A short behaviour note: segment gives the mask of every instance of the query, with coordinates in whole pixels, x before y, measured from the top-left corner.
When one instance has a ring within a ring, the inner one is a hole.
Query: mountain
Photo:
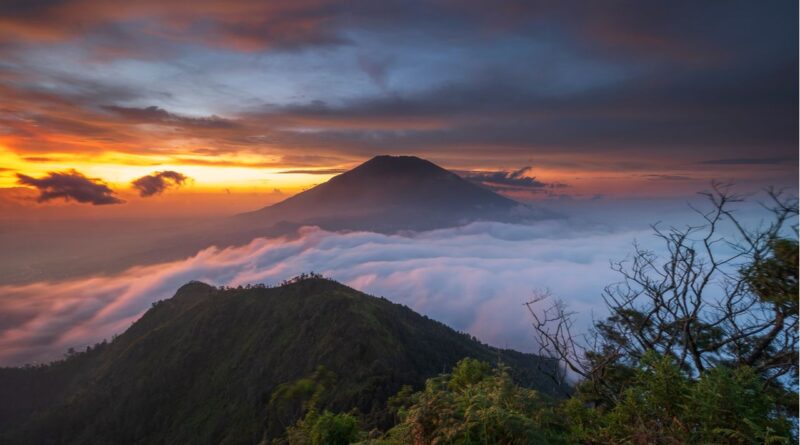
[[[326,182],[269,207],[242,215],[245,220],[266,225],[272,224],[295,225],[317,225],[330,230],[365,230],[387,232],[402,230],[423,230],[460,225],[477,220],[512,221],[535,218],[536,214],[528,207],[470,182],[432,162],[412,156],[384,156],[375,157],[353,169],[339,175]]]
[[[461,357],[474,357],[493,363],[502,362],[509,366],[516,381],[552,394],[557,389],[539,373],[538,366],[553,368],[553,362],[533,355],[493,348],[386,299],[369,296],[333,281],[312,277],[273,288],[258,287],[221,290],[196,281],[184,286],[170,299],[157,303],[121,335],[110,342],[47,366],[20,368],[0,368],[0,444],[131,444],[135,443],[252,444],[279,434],[301,414],[298,400],[288,410],[270,401],[278,386],[310,376],[321,364],[336,377],[321,399],[322,406],[339,412],[356,408],[365,427],[385,427],[391,422],[385,401],[407,383],[418,389],[427,378],[449,370]]]

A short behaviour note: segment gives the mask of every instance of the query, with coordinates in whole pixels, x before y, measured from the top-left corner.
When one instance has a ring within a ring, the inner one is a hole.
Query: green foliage
[[[327,410],[319,415],[319,404],[325,392],[335,384],[336,376],[324,367],[320,365],[311,376],[280,385],[273,393],[270,400],[271,416],[279,416],[281,411],[299,403],[306,414],[297,423],[287,428],[286,437],[277,439],[275,443],[293,445],[345,445],[357,440],[362,434],[358,426],[358,421],[356,417],[350,414],[343,413],[335,414]]]
[[[771,392],[766,391],[763,382],[751,368],[741,367],[732,370],[725,367],[717,367],[707,373],[694,385],[687,398],[685,412],[689,422],[697,427],[694,437],[703,442],[740,444],[751,443],[789,443],[794,429],[790,420],[776,411],[777,401]]]
[[[770,241],[770,256],[756,261],[751,265],[743,270],[743,274],[749,284],[762,301],[771,303],[785,310],[787,314],[798,315],[798,241],[780,238]]]
[[[412,396],[412,403],[400,411],[401,421],[380,440],[372,443],[399,444],[537,444],[559,443],[556,439],[558,434],[552,432],[552,417],[545,401],[536,391],[516,385],[509,376],[506,368],[502,367],[494,370],[486,363],[473,359],[464,359],[458,363],[453,372],[428,380],[424,390]],[[405,394],[398,399],[408,399]]]
[[[312,375],[279,385],[271,395],[268,407],[268,418],[273,424],[277,423],[279,427],[286,427],[300,417],[303,412],[307,412],[306,418],[300,421],[304,428],[295,428],[295,433],[307,436],[305,426],[310,427],[314,422],[307,417],[315,417],[322,397],[326,390],[333,385],[336,376],[323,366],[318,366]]]
[[[620,398],[614,404],[598,406],[591,400],[593,392],[585,392],[587,383],[581,384],[574,396],[566,400],[556,401],[543,398],[535,391],[518,386],[510,380],[502,367],[492,370],[484,363],[471,359],[461,360],[452,373],[429,379],[424,390],[411,395],[405,390],[393,399],[399,406],[400,422],[381,438],[363,442],[372,445],[465,444],[602,444],[637,445],[708,444],[731,445],[784,444],[796,442],[791,421],[776,410],[776,399],[768,392],[763,391],[763,379],[748,367],[732,369],[721,366],[710,370],[695,381],[677,367],[673,358],[660,356],[652,351],[644,356],[639,366],[631,370]]]
[[[718,367],[706,373],[697,381],[691,379],[675,365],[674,360],[651,352],[646,355],[633,373],[620,399],[610,407],[597,406],[588,400],[582,384],[574,397],[560,402],[543,399],[536,392],[514,384],[502,369],[477,373],[487,367],[474,360],[466,359],[458,364],[452,374],[429,379],[424,390],[412,395],[398,395],[399,400],[412,400],[400,412],[401,421],[382,438],[365,442],[374,445],[427,444],[620,444],[644,445],[657,444],[713,444],[726,445],[787,444],[796,442],[791,421],[777,413],[775,397],[763,390],[763,380],[751,369]],[[464,376],[471,376],[465,384]]]
[[[461,390],[478,383],[490,375],[492,368],[488,363],[476,359],[466,358],[459,362],[453,370],[448,382],[448,387],[453,390]]]
[[[347,445],[359,439],[361,433],[358,427],[358,421],[353,415],[344,413],[335,414],[329,411],[325,411],[324,413],[316,418],[311,425],[309,437],[310,436],[310,445]]]
[[[345,445],[355,442],[365,434],[359,429],[357,418],[351,414],[345,413],[336,413],[326,410],[320,415],[316,408],[311,408],[306,415],[295,424],[287,429],[285,439],[281,438],[273,442],[277,444],[298,445]]]
[[[792,437],[792,423],[784,417],[776,416],[776,401],[770,393],[763,391],[763,382],[756,373],[744,366],[733,370],[720,366],[705,373],[695,382],[680,371],[671,358],[659,356],[651,352],[644,357],[631,383],[626,389],[618,403],[609,409],[592,407],[584,402],[581,391],[572,399],[560,406],[572,441],[588,444],[673,444],[679,443],[730,444],[788,443]]]

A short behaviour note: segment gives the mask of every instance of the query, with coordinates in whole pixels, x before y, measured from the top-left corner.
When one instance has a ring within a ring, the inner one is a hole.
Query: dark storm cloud
[[[701,164],[714,165],[776,165],[786,163],[791,160],[788,158],[732,158],[728,159],[721,159],[709,160],[700,162]]]
[[[741,72],[695,71],[673,76],[656,75],[631,80],[623,85],[615,84],[559,95],[537,90],[526,84],[500,78],[453,84],[416,93],[386,97],[358,99],[333,106],[321,101],[273,108],[265,115],[296,119],[299,126],[317,127],[323,132],[296,135],[300,139],[316,139],[324,143],[355,147],[364,146],[368,150],[377,146],[401,150],[416,147],[439,147],[473,145],[517,147],[547,146],[592,152],[601,149],[661,151],[665,148],[695,152],[697,148],[704,147],[714,154],[735,146],[739,151],[750,150],[755,143],[768,152],[783,153],[795,145],[797,118],[795,86],[796,66],[777,66],[764,72],[747,70]]]
[[[12,38],[14,33],[21,37],[36,41],[54,41],[89,37],[123,44],[122,50],[135,49],[125,44],[130,39],[125,37],[125,25],[138,22],[150,22],[142,28],[145,34],[158,35],[163,41],[178,40],[192,40],[216,46],[227,46],[242,50],[252,50],[267,47],[296,47],[301,45],[338,43],[341,39],[327,23],[332,13],[326,1],[299,2],[280,0],[268,2],[253,0],[241,0],[223,3],[207,0],[194,1],[188,8],[186,3],[144,0],[133,3],[119,0],[51,0],[17,1],[13,0],[0,5],[0,37]]]
[[[105,84],[99,82],[53,72],[26,72],[23,66],[8,68],[0,63],[0,74],[7,73],[9,78],[0,77],[0,97],[4,98],[0,112],[0,136],[9,135],[15,138],[3,144],[22,154],[33,153],[31,162],[43,162],[44,158],[53,157],[38,155],[47,152],[65,153],[103,151],[113,144],[130,146],[138,143],[138,136],[112,122],[108,113],[104,113],[99,104],[109,101],[128,101],[150,93],[128,86]],[[58,139],[58,148],[53,147],[53,139]],[[142,146],[140,152],[149,150]],[[155,93],[161,97],[164,93]]]
[[[32,186],[38,189],[41,195],[37,199],[40,203],[56,199],[63,199],[67,201],[74,201],[96,205],[119,204],[125,202],[112,195],[115,193],[106,185],[97,179],[89,178],[74,170],[63,172],[51,172],[46,176],[38,179],[22,174],[17,174],[19,184]]]
[[[132,122],[143,123],[152,123],[168,125],[175,125],[189,127],[220,129],[225,129],[234,128],[236,125],[233,121],[216,116],[204,117],[189,117],[176,115],[156,106],[151,106],[144,108],[123,107],[110,105],[103,108],[116,114],[119,116]]]
[[[388,88],[387,87],[389,67],[392,62],[391,57],[384,56],[379,58],[366,55],[362,55],[358,57],[358,64],[360,68],[375,84],[384,89]]]
[[[179,187],[187,181],[188,177],[176,171],[162,171],[144,176],[132,181],[132,187],[138,191],[141,197],[148,197],[160,194],[167,189],[171,187]]]
[[[131,2],[120,0],[10,0],[0,4],[0,36],[43,41],[101,35],[116,36],[116,41],[131,41],[125,27],[133,23],[142,24],[139,34],[156,34],[163,40],[194,41],[214,46],[225,46],[244,51],[271,48],[294,50],[305,47],[350,44],[349,32],[355,30],[380,30],[391,33],[412,28],[419,34],[432,34],[442,39],[480,40],[499,33],[523,35],[546,31],[563,40],[572,40],[591,50],[642,57],[659,57],[694,63],[707,63],[733,53],[731,46],[745,47],[764,42],[758,38],[731,41],[731,29],[738,29],[739,35],[751,35],[754,28],[770,22],[791,23],[796,17],[796,3],[787,0],[777,1],[767,6],[744,1],[722,2],[616,2],[612,4],[574,0],[560,1],[498,0],[490,4],[477,0],[456,1],[388,0],[377,3],[369,0],[311,0],[302,2],[286,0],[235,0],[223,3],[211,0],[195,0],[189,8],[185,3],[150,0]],[[764,31],[773,33],[776,26]]]

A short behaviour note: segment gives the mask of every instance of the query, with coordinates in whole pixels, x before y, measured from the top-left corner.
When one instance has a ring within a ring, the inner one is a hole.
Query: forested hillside
[[[492,348],[388,300],[368,296],[333,281],[314,277],[303,277],[275,288],[253,287],[221,290],[195,281],[182,287],[173,298],[155,304],[142,318],[116,339],[48,366],[0,369],[0,428],[4,443],[115,443],[210,443],[256,443],[265,437],[278,437],[302,415],[302,390],[295,399],[271,402],[275,389],[311,374],[321,366],[331,382],[319,401],[320,406],[335,411],[356,410],[364,428],[387,428],[394,419],[384,403],[406,384],[420,389],[425,379],[449,370],[465,356],[510,366],[517,381],[553,394],[556,385],[539,374],[536,368],[553,364],[528,354]]]

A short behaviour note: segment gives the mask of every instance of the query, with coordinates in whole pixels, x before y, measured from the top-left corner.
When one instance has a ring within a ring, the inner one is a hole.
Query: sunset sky
[[[180,212],[202,196],[205,207],[225,213],[250,209],[284,198],[378,154],[414,154],[469,176],[495,170],[507,193],[522,199],[675,196],[696,192],[712,180],[733,181],[747,187],[796,186],[798,116],[797,1],[663,2],[412,1],[239,0],[209,1],[10,0],[0,3],[0,206],[6,213],[65,208],[102,213]],[[64,206],[64,197],[47,188],[50,171],[80,181],[103,198]],[[148,175],[162,186],[146,197],[130,183]],[[180,181],[156,172],[178,172]]]

